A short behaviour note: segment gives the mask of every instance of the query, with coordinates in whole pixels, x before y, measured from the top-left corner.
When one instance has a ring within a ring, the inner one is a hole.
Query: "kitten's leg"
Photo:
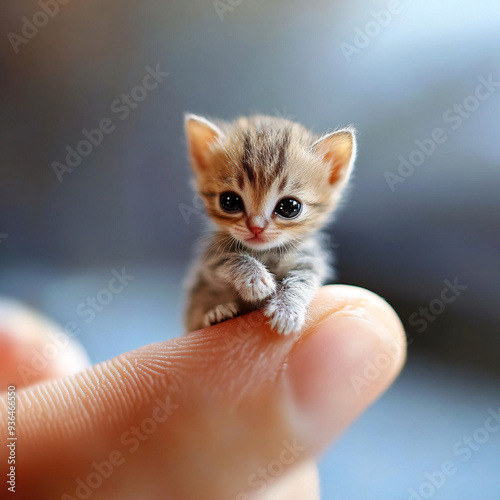
[[[304,325],[306,318],[307,310],[324,279],[327,272],[328,267],[324,261],[316,256],[305,255],[297,262],[296,266],[281,282],[278,287],[276,294],[270,299],[265,308],[264,313],[270,320],[271,327],[279,333],[286,335],[300,330]]]
[[[230,302],[231,303],[222,304],[217,306],[209,311],[204,315],[203,326],[208,327],[236,317],[239,313],[238,308],[236,303]]]
[[[216,274],[218,278],[233,286],[242,299],[249,302],[258,302],[272,295],[276,289],[276,284],[273,276],[261,262],[250,255],[245,254],[228,256],[224,260],[216,269]]]
[[[271,327],[281,334],[287,335],[301,329],[305,322],[306,318],[307,309],[320,285],[316,280],[299,276],[293,272],[281,282],[275,296],[271,298],[265,308],[264,313],[270,320]]]
[[[239,314],[239,305],[237,305],[237,294],[235,290],[216,280],[213,271],[209,266],[200,267],[193,270],[190,281],[187,282],[188,296],[185,313],[185,332],[194,331],[231,318]]]
[[[235,317],[239,315],[240,311],[237,301],[237,296],[247,302],[256,303],[272,295],[276,289],[276,284],[273,276],[261,262],[246,254],[237,254],[233,253],[213,261],[209,261],[205,269],[205,276],[201,282],[192,287],[190,303],[194,303],[199,306],[195,308],[188,308],[188,320],[187,324],[188,330],[203,327],[208,327]],[[214,288],[213,283],[227,283],[228,287],[223,291],[219,288]]]

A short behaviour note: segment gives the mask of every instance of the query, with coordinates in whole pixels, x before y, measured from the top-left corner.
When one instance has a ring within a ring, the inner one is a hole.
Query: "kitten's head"
[[[257,116],[250,118],[241,118],[232,123],[220,122],[215,123],[195,115],[189,114],[184,118],[191,165],[195,175],[196,187],[203,197],[209,215],[222,232],[229,234],[245,246],[254,250],[266,250],[299,241],[321,228],[327,221],[337,205],[351,172],[356,152],[354,128],[347,128],[316,138],[302,126],[287,120],[273,117]]]

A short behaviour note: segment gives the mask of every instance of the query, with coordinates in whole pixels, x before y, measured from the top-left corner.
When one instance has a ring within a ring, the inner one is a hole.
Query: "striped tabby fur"
[[[212,325],[262,307],[272,327],[279,333],[286,334],[299,331],[305,322],[307,309],[317,290],[329,275],[329,257],[320,231],[330,219],[339,201],[352,169],[356,150],[354,130],[349,127],[317,138],[301,125],[284,119],[264,116],[241,118],[231,123],[210,121],[196,115],[186,115],[185,123],[191,167],[195,175],[195,187],[204,199],[206,210],[214,226],[213,233],[204,241],[202,252],[192,269],[188,284],[188,300],[185,323],[188,331]],[[302,205],[301,211],[296,217],[288,219],[276,214],[277,202],[291,197]],[[243,208],[236,212],[226,212],[221,205],[221,194],[230,192],[238,196]]]

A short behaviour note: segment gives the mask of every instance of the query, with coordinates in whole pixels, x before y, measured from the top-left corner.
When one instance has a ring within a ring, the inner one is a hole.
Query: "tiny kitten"
[[[210,326],[261,307],[273,329],[282,334],[299,331],[305,322],[307,309],[320,286],[325,282],[329,273],[329,259],[320,230],[329,220],[339,201],[352,170],[356,151],[355,130],[350,127],[317,138],[302,126],[285,119],[263,116],[240,118],[233,122],[212,122],[202,117],[190,114],[184,118],[191,167],[195,175],[195,187],[203,198],[207,213],[215,225],[212,233],[204,242],[203,253],[191,270],[185,324],[188,332]]]

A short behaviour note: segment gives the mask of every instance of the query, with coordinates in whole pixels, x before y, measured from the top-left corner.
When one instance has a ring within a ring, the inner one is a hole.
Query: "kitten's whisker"
[[[216,257],[217,259],[219,255],[223,255],[225,252],[226,254],[227,247],[231,245],[234,239],[232,235],[230,234],[226,234],[228,235],[225,235],[219,246],[217,250]]]
[[[215,258],[217,258],[224,253],[225,249],[227,246],[228,242],[230,242],[230,236],[225,234],[221,241],[217,242],[219,243],[216,250],[215,254]]]
[[[217,238],[215,238],[212,244],[208,247],[207,252],[211,252],[215,246],[217,246],[217,250],[225,241],[227,239],[227,235],[223,235],[222,240]]]
[[[231,245],[233,239],[231,235],[230,234],[221,252],[221,256],[222,255],[227,252],[226,251],[228,246]]]

